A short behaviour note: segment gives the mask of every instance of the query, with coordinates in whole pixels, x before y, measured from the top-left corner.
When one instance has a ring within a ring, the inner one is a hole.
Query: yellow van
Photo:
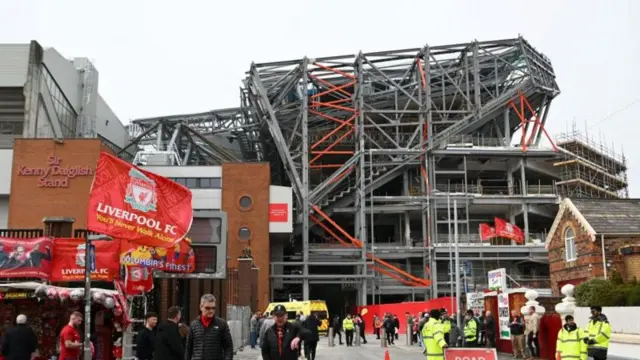
[[[321,323],[318,329],[320,334],[327,334],[329,326],[329,321],[330,321],[327,307],[325,301],[321,300],[312,300],[308,301],[300,301],[284,302],[270,303],[265,311],[269,313],[274,309],[276,305],[282,305],[287,309],[288,321],[292,322],[295,321],[297,314],[301,313],[305,316],[309,316],[310,314],[314,314],[317,316]]]

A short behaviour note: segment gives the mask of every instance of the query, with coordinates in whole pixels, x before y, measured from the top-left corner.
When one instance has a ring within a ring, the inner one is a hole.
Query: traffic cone
[[[385,350],[385,355],[384,360],[390,360],[390,355],[388,350]]]

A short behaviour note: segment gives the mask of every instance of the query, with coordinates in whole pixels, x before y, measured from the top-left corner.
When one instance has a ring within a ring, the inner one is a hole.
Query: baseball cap
[[[287,311],[284,305],[279,304],[274,307],[273,314],[277,316],[281,316],[286,315]]]

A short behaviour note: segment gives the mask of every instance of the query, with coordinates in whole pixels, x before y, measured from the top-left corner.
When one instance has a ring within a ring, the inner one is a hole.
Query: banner
[[[507,288],[507,277],[505,268],[499,268],[501,269],[492,270],[487,273],[488,277],[488,289],[492,291],[505,291]]]
[[[510,223],[503,219],[497,217],[494,219],[495,231],[496,235],[499,237],[510,239],[517,242],[521,244],[524,242],[524,235],[522,230],[517,226]]]
[[[145,267],[151,270],[155,269],[168,272],[190,273],[194,271],[195,267],[195,256],[188,239],[183,239],[170,248],[158,247],[151,247],[124,241],[121,242],[120,255],[120,263],[124,266],[138,266]]]
[[[24,239],[0,237],[0,278],[32,277],[44,279],[49,279],[53,253],[53,239],[46,237]]]
[[[509,295],[501,292],[498,296],[498,314],[500,337],[498,337],[502,340],[510,340],[510,321],[509,300]]]
[[[153,289],[154,285],[152,274],[152,270],[148,268],[140,266],[127,266],[125,269],[125,283],[124,290],[126,295],[137,295],[147,293]]]
[[[74,238],[56,238],[54,244],[54,254],[51,269],[51,282],[84,281],[86,252],[84,239]],[[119,277],[119,273],[120,267],[118,254],[120,246],[119,241],[106,241],[92,241],[89,251],[89,257],[91,273],[91,280],[96,281],[109,281]]]
[[[486,241],[496,237],[496,233],[495,228],[490,226],[490,225],[485,223],[481,223],[479,226],[479,232],[481,241]]]
[[[496,349],[489,349],[467,348],[445,348],[445,360],[498,360]]]
[[[183,238],[189,230],[193,219],[192,195],[189,189],[166,178],[138,168],[109,154],[101,152],[90,193],[87,220],[87,229],[102,234],[129,241],[137,244],[156,247],[170,247]]]

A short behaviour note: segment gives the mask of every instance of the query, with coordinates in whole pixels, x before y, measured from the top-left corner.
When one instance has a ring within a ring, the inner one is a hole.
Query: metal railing
[[[445,183],[435,183],[434,190],[438,192],[453,193],[462,193],[489,196],[522,196],[525,194],[521,185],[503,186],[486,185],[478,184],[467,184],[459,183],[455,184]],[[550,185],[539,183],[530,183],[526,182],[526,191],[527,195],[557,195],[557,188],[555,184]],[[410,195],[414,196],[418,196],[420,193],[419,187],[413,186],[410,189]]]
[[[250,324],[252,313],[249,306],[242,306],[227,304],[227,319],[232,337],[234,349],[234,353],[244,350],[244,346],[249,345],[250,333]]]
[[[504,244],[499,241],[492,241],[490,240],[482,241],[479,233],[473,233],[469,234],[458,234],[458,243],[461,245],[475,245],[498,246],[514,246],[509,243],[504,242]],[[542,232],[540,233],[529,233],[529,242],[523,245],[543,245],[546,238],[546,233]],[[436,239],[435,244],[449,244],[449,234],[439,234]],[[495,239],[498,240],[503,240],[501,239]]]

